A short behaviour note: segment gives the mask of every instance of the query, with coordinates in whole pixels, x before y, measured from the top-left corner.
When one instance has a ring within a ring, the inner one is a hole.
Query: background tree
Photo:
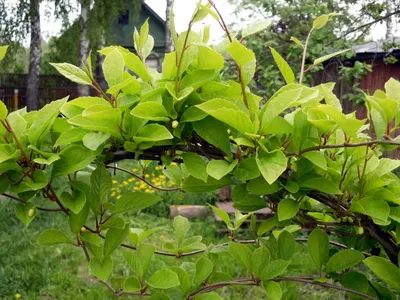
[[[168,53],[172,52],[174,50],[173,47],[173,43],[170,30],[170,15],[171,9],[172,9],[174,4],[174,0],[166,0],[166,24],[165,29],[166,27],[165,38],[165,52]]]
[[[243,43],[252,48],[258,59],[256,75],[252,84],[253,88],[261,91],[263,95],[268,98],[278,87],[282,86],[284,82],[282,77],[276,69],[270,51],[269,47],[274,47],[285,59],[289,61],[295,70],[300,70],[302,46],[293,41],[292,36],[303,43],[307,40],[308,30],[316,16],[333,12],[340,12],[341,16],[337,18],[334,24],[329,24],[324,28],[312,34],[308,46],[308,62],[312,62],[316,58],[326,54],[350,47],[358,43],[362,43],[371,26],[376,23],[381,22],[389,15],[399,16],[400,10],[393,10],[388,14],[385,6],[386,2],[364,1],[354,1],[331,0],[327,1],[311,0],[295,0],[285,1],[275,0],[271,1],[263,0],[231,0],[238,8],[237,13],[242,15],[244,10],[254,11],[253,17],[271,19],[272,23],[271,28],[248,38]],[[305,79],[307,83],[312,83],[312,77],[309,72]],[[365,72],[369,66],[365,66],[358,71]],[[399,7],[399,1],[394,0],[394,7]],[[343,55],[347,57],[352,56],[352,52],[348,52]],[[228,75],[232,74],[229,66],[226,70]],[[316,67],[313,71],[319,71]]]

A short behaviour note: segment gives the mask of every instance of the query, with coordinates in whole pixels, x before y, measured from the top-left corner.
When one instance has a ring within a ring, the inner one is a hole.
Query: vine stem
[[[302,83],[304,77],[304,73],[305,63],[307,53],[307,49],[309,41],[310,38],[313,31],[313,29],[311,29],[308,35],[304,45],[302,61],[301,68],[299,83],[299,84],[303,84]]]
[[[27,201],[9,194],[5,193],[4,193],[0,195],[9,198],[18,202],[25,204],[27,203]],[[37,207],[35,208],[41,211],[54,212],[64,211],[60,208],[51,208]]]
[[[338,290],[355,294],[365,298],[373,300],[378,300],[376,298],[364,293],[334,284],[318,282],[311,278],[307,277],[306,278],[302,277],[277,277],[270,280],[277,282],[286,281],[296,282],[315,285],[322,287]],[[257,286],[260,284],[259,281],[249,279],[237,280],[229,281],[206,285],[206,286],[202,287],[188,295],[187,300],[191,300],[198,294],[206,293],[223,287],[235,285],[240,286]]]
[[[162,188],[155,185],[150,182],[149,182],[144,178],[143,177],[132,172],[128,170],[117,166],[108,165],[104,166],[109,169],[112,169],[121,171],[126,173],[142,181],[151,187],[158,190],[163,191],[169,192],[174,191],[181,191],[182,189],[181,187],[169,188]]]
[[[350,148],[366,146],[370,146],[381,143],[383,144],[394,145],[400,146],[400,142],[397,142],[389,140],[373,140],[371,141],[355,143],[332,144],[331,144],[315,146],[308,148],[306,148],[297,153],[293,152],[290,152],[286,153],[286,156],[297,156],[302,154],[308,152],[325,149],[346,148]]]

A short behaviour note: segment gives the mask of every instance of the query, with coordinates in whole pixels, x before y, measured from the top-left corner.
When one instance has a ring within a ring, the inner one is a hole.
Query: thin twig
[[[144,178],[143,177],[132,172],[126,169],[116,166],[111,165],[107,165],[104,167],[111,169],[118,170],[126,173],[142,181],[151,187],[158,190],[163,191],[169,192],[172,191],[179,191],[183,189],[181,187],[169,188],[162,188],[155,185],[150,182],[149,182]]]

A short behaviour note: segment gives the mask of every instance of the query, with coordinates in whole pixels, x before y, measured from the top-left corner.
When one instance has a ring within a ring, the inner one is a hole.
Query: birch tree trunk
[[[393,39],[394,35],[393,34],[393,16],[390,16],[390,17],[386,19],[386,34],[385,38],[388,39]],[[393,10],[393,0],[386,0],[386,10],[387,14],[391,13]]]
[[[41,37],[40,14],[39,8],[40,4],[40,0],[30,0],[30,25],[31,37],[30,46],[29,67],[27,83],[27,92],[26,105],[28,111],[35,110],[39,108],[38,98],[39,80],[40,72],[41,50]]]
[[[166,0],[167,5],[166,6],[166,23],[165,42],[165,52],[168,53],[175,51],[174,50],[174,48],[171,35],[170,28],[169,23],[170,25],[170,12],[173,6],[174,2],[174,0]]]
[[[79,22],[80,24],[80,31],[79,54],[79,59],[80,63],[86,62],[90,51],[89,46],[90,42],[88,36],[88,26],[90,7],[90,0],[80,0],[80,4],[81,10]],[[87,85],[78,85],[78,96],[88,96],[90,93],[90,87]]]

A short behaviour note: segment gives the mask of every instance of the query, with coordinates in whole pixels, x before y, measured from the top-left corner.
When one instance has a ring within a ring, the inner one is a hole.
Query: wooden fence
[[[68,96],[75,99],[78,95],[77,88],[77,84],[76,84],[61,76],[53,75],[41,75],[39,82],[39,108],[50,102]],[[15,94],[18,94],[18,104],[19,108],[26,106],[27,78],[27,74],[0,74],[0,98],[12,111],[14,107],[14,100]]]

